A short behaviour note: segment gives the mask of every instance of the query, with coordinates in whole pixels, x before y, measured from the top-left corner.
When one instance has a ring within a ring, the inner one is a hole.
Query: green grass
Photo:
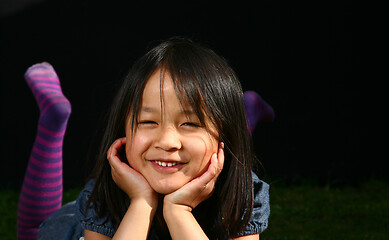
[[[323,186],[307,183],[297,185],[271,184],[270,196],[271,204],[271,215],[269,219],[269,227],[261,236],[261,240],[283,240],[292,239],[296,240],[315,239],[355,239],[378,240],[385,240],[389,239],[389,183],[384,181],[371,180],[356,186],[343,186],[337,187]]]
[[[334,187],[329,185],[321,186],[308,181],[297,184],[288,184],[277,182],[270,184],[271,215],[269,219],[269,227],[261,236],[261,240],[280,240],[343,239],[389,240],[389,181],[370,180],[355,186],[346,185]],[[19,191],[9,190],[0,190],[0,238],[4,240],[16,239],[16,224],[17,204]],[[67,202],[75,199],[80,189],[72,189],[64,192],[63,202]]]
[[[19,193],[21,191],[12,190],[8,190],[0,189],[0,240],[17,240],[16,234],[17,228],[16,224],[17,220],[17,209]],[[68,190],[64,191],[63,196],[63,202],[64,204],[68,202],[76,199],[81,189],[82,188],[75,188]]]
[[[11,190],[0,190],[0,238],[6,240],[16,239],[16,223],[18,196],[19,192]]]

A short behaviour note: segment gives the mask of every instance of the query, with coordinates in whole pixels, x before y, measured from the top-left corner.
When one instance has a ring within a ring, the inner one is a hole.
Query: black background
[[[64,142],[64,178],[65,188],[82,184],[92,165],[86,160],[93,159],[95,148],[93,144],[99,133],[99,122],[110,103],[118,80],[125,74],[131,64],[149,47],[151,42],[178,35],[190,37],[208,46],[227,59],[240,78],[244,90],[255,90],[275,109],[276,118],[274,122],[260,124],[253,134],[256,150],[266,170],[266,177],[270,182],[280,179],[313,178],[325,182],[353,182],[371,177],[385,177],[384,169],[380,164],[380,159],[372,156],[375,147],[371,140],[372,131],[370,93],[365,81],[362,86],[359,70],[363,68],[360,45],[361,23],[359,7],[350,1],[339,1],[320,3],[308,1],[254,1],[250,2],[174,1],[134,3],[139,1],[129,1],[125,4],[112,1],[100,2],[88,0],[51,0],[38,2],[2,15],[0,19],[0,24],[1,136],[1,185],[7,187],[20,187],[34,139],[39,113],[37,105],[23,78],[26,69],[37,62],[48,61],[54,66],[61,80],[63,91],[72,104],[72,112]]]

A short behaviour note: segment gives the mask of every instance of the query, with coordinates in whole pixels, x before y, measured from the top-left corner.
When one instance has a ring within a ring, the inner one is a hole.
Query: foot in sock
[[[30,157],[19,200],[18,211],[18,239],[36,239],[41,222],[61,207],[63,186],[62,181],[62,145],[68,119],[71,112],[71,106],[69,102],[62,92],[59,79],[56,73],[51,65],[47,63],[40,63],[29,68],[25,74],[25,78],[38,104],[40,112],[37,134]]]
[[[40,122],[50,129],[57,130],[63,128],[66,123],[71,112],[71,107],[70,103],[67,98],[63,95],[59,79],[53,67],[47,62],[43,62],[32,66],[26,71],[25,76],[26,81],[32,92],[38,104],[40,111]]]
[[[244,101],[248,125],[251,134],[254,130],[258,122],[271,122],[274,120],[275,116],[273,108],[265,101],[262,98],[259,94],[254,91],[248,91],[244,92]]]

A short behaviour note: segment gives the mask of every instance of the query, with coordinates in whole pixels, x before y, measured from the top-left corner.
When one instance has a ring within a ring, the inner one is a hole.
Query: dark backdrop
[[[0,21],[1,137],[0,151],[2,155],[0,181],[2,186],[20,187],[27,162],[34,140],[39,112],[36,103],[23,78],[24,71],[34,63],[48,61],[53,65],[61,79],[63,91],[73,105],[64,144],[64,177],[65,187],[82,184],[91,167],[86,159],[93,159],[95,149],[94,140],[98,140],[99,122],[110,103],[117,83],[137,57],[144,53],[150,42],[176,35],[188,36],[207,45],[226,58],[240,77],[244,90],[255,90],[274,108],[276,116],[275,122],[260,124],[254,133],[255,148],[266,170],[266,177],[272,181],[282,178],[310,177],[325,181],[355,181],[373,176],[384,177],[384,172],[377,159],[371,157],[369,102],[365,87],[360,84],[358,70],[361,66],[359,43],[360,33],[357,29],[359,14],[355,5],[348,1],[318,3],[295,1],[224,2],[219,4],[211,1],[176,1],[119,4],[114,1],[98,2],[90,0],[50,0],[13,8],[5,3],[0,7],[11,11],[3,11]]]

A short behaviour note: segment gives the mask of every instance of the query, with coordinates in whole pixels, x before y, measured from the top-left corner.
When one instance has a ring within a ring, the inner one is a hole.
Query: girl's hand
[[[126,138],[124,137],[119,139],[118,139],[112,144],[107,153],[107,157],[111,167],[111,171],[112,177],[114,181],[130,198],[132,202],[140,199],[145,200],[153,207],[157,207],[158,203],[158,197],[157,193],[153,190],[145,178],[137,171],[121,160],[118,153],[120,149],[124,147],[126,143]]]
[[[208,238],[199,224],[191,212],[197,205],[208,198],[212,195],[217,178],[222,170],[224,162],[224,144],[220,143],[218,154],[213,154],[211,158],[209,167],[205,173],[189,182],[181,188],[174,192],[165,196],[163,208],[163,215],[169,230],[171,236],[173,240],[180,239],[185,239],[189,240],[193,239],[197,240],[202,239],[208,239]]]
[[[119,226],[113,238],[114,240],[127,239],[146,239],[149,232],[152,220],[154,217],[158,204],[158,195],[150,186],[146,179],[139,172],[132,168],[127,164],[121,161],[119,154],[119,150],[123,148],[126,143],[126,138],[124,137],[116,140],[109,149],[107,153],[107,157],[110,164],[112,177],[115,183],[130,197],[131,201],[130,205]]]
[[[220,143],[219,146],[218,153],[213,154],[210,160],[210,164],[206,172],[200,176],[192,180],[179,189],[172,193],[165,196],[164,201],[164,212],[174,205],[178,205],[182,207],[187,208],[186,210],[190,211],[195,208],[198,204],[207,199],[212,195],[217,178],[222,170],[224,162],[224,143]]]

